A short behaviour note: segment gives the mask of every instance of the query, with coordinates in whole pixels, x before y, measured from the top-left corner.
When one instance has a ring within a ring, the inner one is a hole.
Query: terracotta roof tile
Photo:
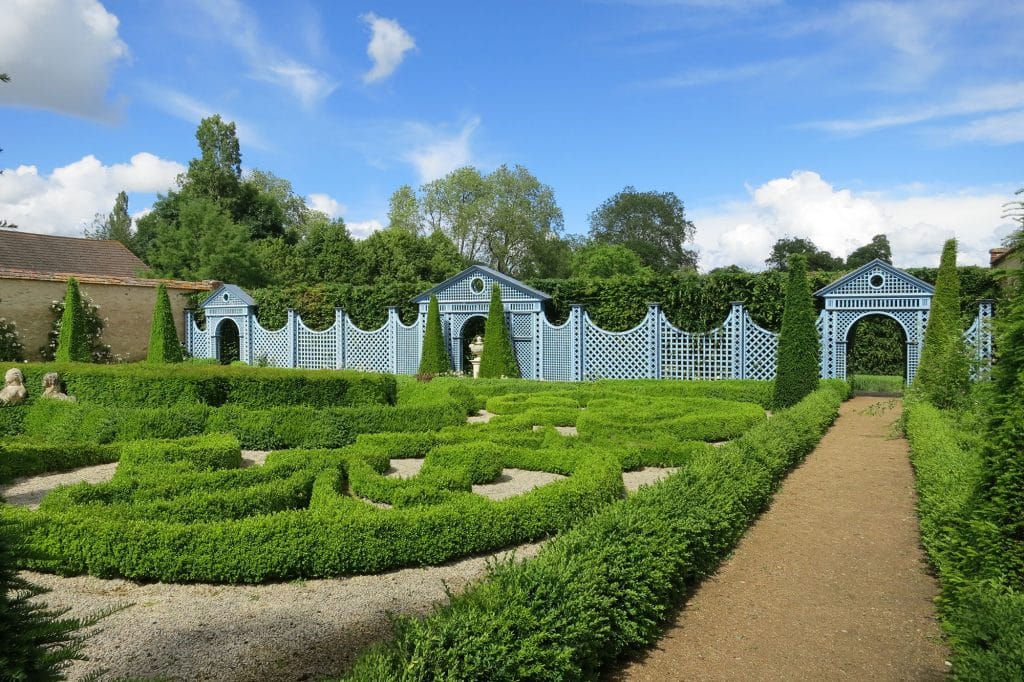
[[[26,270],[43,273],[66,273],[112,277],[137,277],[149,268],[120,242],[114,241],[36,234],[16,230],[0,229],[0,268]]]

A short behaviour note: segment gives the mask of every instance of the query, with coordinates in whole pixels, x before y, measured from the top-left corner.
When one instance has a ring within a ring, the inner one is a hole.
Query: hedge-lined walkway
[[[918,541],[913,475],[904,439],[889,439],[892,422],[899,416],[900,405],[880,398],[854,398],[843,405],[838,419],[806,461],[785,480],[771,506],[742,539],[731,558],[693,594],[654,650],[608,678],[612,680],[935,680],[945,677],[947,652],[941,641],[932,600],[938,590]]]

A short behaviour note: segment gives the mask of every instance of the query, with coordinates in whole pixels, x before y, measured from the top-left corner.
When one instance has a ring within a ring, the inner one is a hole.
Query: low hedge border
[[[17,477],[33,476],[41,474],[113,462],[120,458],[121,445],[104,445],[85,443],[72,443],[50,444],[30,442],[0,442],[0,483],[5,483]]]
[[[1024,679],[1024,595],[1004,586],[1004,582],[985,555],[998,544],[990,539],[996,530],[973,519],[972,495],[982,476],[981,457],[975,442],[964,442],[964,435],[954,422],[954,417],[921,400],[906,400],[905,405],[905,427],[915,471],[922,542],[940,581],[939,613],[954,655],[953,675],[955,679],[983,682],[999,679]]]
[[[67,386],[67,392],[82,402],[113,406],[158,407],[186,404],[203,404],[213,406],[233,404],[256,408],[292,405],[306,405],[317,407],[396,404],[397,384],[394,376],[345,370],[308,370],[184,364],[159,364],[101,365],[78,363],[27,363],[17,365],[24,372],[31,404],[40,396],[43,374],[57,371]]]
[[[364,655],[345,680],[520,679],[583,679],[596,677],[601,669],[625,652],[651,643],[659,635],[659,626],[687,587],[711,573],[759,512],[765,508],[780,479],[812,449],[836,415],[850,388],[845,382],[828,381],[801,402],[724,447],[697,455],[687,468],[605,510],[554,539],[535,560],[499,565],[487,580],[423,619],[398,619],[395,640]]]
[[[362,467],[378,472],[386,469],[388,458],[372,451],[372,441],[341,450],[295,450],[270,453],[264,467],[298,466],[293,475],[268,483],[257,468],[238,475],[232,470],[202,472],[229,457],[214,454],[227,448],[224,435],[183,441],[196,451],[186,462],[168,461],[171,443],[136,444],[148,463],[130,468],[108,485],[72,487],[50,497],[37,513],[5,506],[0,512],[20,522],[34,551],[50,559],[29,561],[29,566],[65,574],[86,574],[180,582],[250,582],[377,572],[403,566],[432,564],[537,539],[565,530],[624,494],[618,458],[607,452],[548,452],[544,458],[570,477],[507,500],[495,501],[460,491],[444,496],[444,504],[382,510],[345,494],[347,473]],[[482,479],[494,472],[464,467],[467,444],[439,446],[435,477],[451,471]],[[189,477],[200,476],[205,483],[218,476],[237,478],[251,473],[256,484],[232,490],[201,491]],[[276,510],[281,507],[308,499],[308,509]],[[511,463],[523,465],[532,455],[509,456]],[[262,515],[238,518],[247,508]],[[271,495],[271,502],[258,500],[261,493]]]

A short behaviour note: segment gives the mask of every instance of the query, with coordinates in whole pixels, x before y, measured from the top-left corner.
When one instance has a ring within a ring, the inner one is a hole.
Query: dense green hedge
[[[571,526],[623,494],[618,460],[607,453],[547,453],[573,475],[520,496],[496,502],[467,492],[450,495],[443,504],[381,510],[341,492],[349,468],[358,459],[379,473],[388,463],[357,444],[352,450],[284,451],[272,453],[263,468],[204,472],[193,463],[166,463],[159,453],[140,479],[136,471],[99,486],[74,486],[48,498],[38,513],[7,507],[1,511],[23,523],[33,550],[53,559],[31,561],[30,566],[61,572],[175,581],[246,582],[382,571],[401,566],[439,563],[457,557],[538,539]],[[207,485],[212,476],[231,477],[232,487],[197,485],[189,480],[196,475]],[[290,475],[267,483],[266,470],[284,466]],[[530,455],[510,453],[506,464],[522,464]],[[451,451],[440,458],[461,459]]]
[[[91,443],[63,443],[49,444],[34,442],[0,441],[0,484],[17,477],[28,476],[117,461],[120,455],[120,445],[102,445]]]
[[[961,680],[1024,679],[1024,595],[1004,585],[1019,582],[1019,576],[1000,575],[1000,563],[989,556],[999,544],[997,540],[998,530],[977,516],[972,496],[982,479],[979,430],[971,427],[963,428],[954,421],[956,417],[922,401],[907,400],[905,426],[916,476],[922,542],[941,583],[940,611],[954,654],[954,677]]]
[[[214,408],[203,405],[184,405],[162,408],[118,408],[92,404],[45,400],[11,411],[21,417],[8,434],[38,443],[88,443],[99,444],[153,438],[180,438],[208,433],[226,433],[235,436],[246,448],[257,449],[341,447],[352,442],[357,434],[391,431],[424,431],[464,423],[466,411],[460,404],[450,401],[431,405],[338,407],[318,409],[306,406],[277,407],[258,409],[229,405]]]
[[[159,407],[189,403],[215,406],[230,404],[259,408],[287,405],[306,405],[316,407],[394,404],[397,397],[396,378],[386,375],[343,370],[303,370],[210,365],[149,365],[142,363],[127,365],[99,365],[72,363],[28,363],[19,366],[25,374],[30,404],[40,396],[43,375],[49,372],[59,372],[69,392],[82,402],[114,406]]]
[[[553,540],[535,560],[498,566],[488,580],[422,620],[407,618],[397,621],[395,640],[363,656],[346,680],[518,679],[579,679],[596,677],[601,668],[626,652],[653,642],[660,633],[659,626],[692,583],[711,573],[757,514],[764,509],[781,478],[812,449],[835,416],[849,389],[845,382],[823,382],[823,387],[800,403],[756,427],[733,443],[698,456],[679,473],[614,505]]]

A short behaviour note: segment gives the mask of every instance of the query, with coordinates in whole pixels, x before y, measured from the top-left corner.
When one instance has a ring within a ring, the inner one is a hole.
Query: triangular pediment
[[[875,259],[816,292],[815,296],[826,297],[876,296],[932,296],[934,292],[933,286],[879,259]]]
[[[203,310],[220,307],[256,306],[254,299],[238,286],[230,284],[223,284],[214,291],[200,306]]]
[[[421,304],[427,303],[432,295],[437,296],[439,303],[473,303],[490,300],[492,285],[497,283],[501,289],[502,301],[542,302],[550,299],[549,295],[533,288],[509,276],[483,265],[473,265],[438,285],[414,297],[411,301]]]

